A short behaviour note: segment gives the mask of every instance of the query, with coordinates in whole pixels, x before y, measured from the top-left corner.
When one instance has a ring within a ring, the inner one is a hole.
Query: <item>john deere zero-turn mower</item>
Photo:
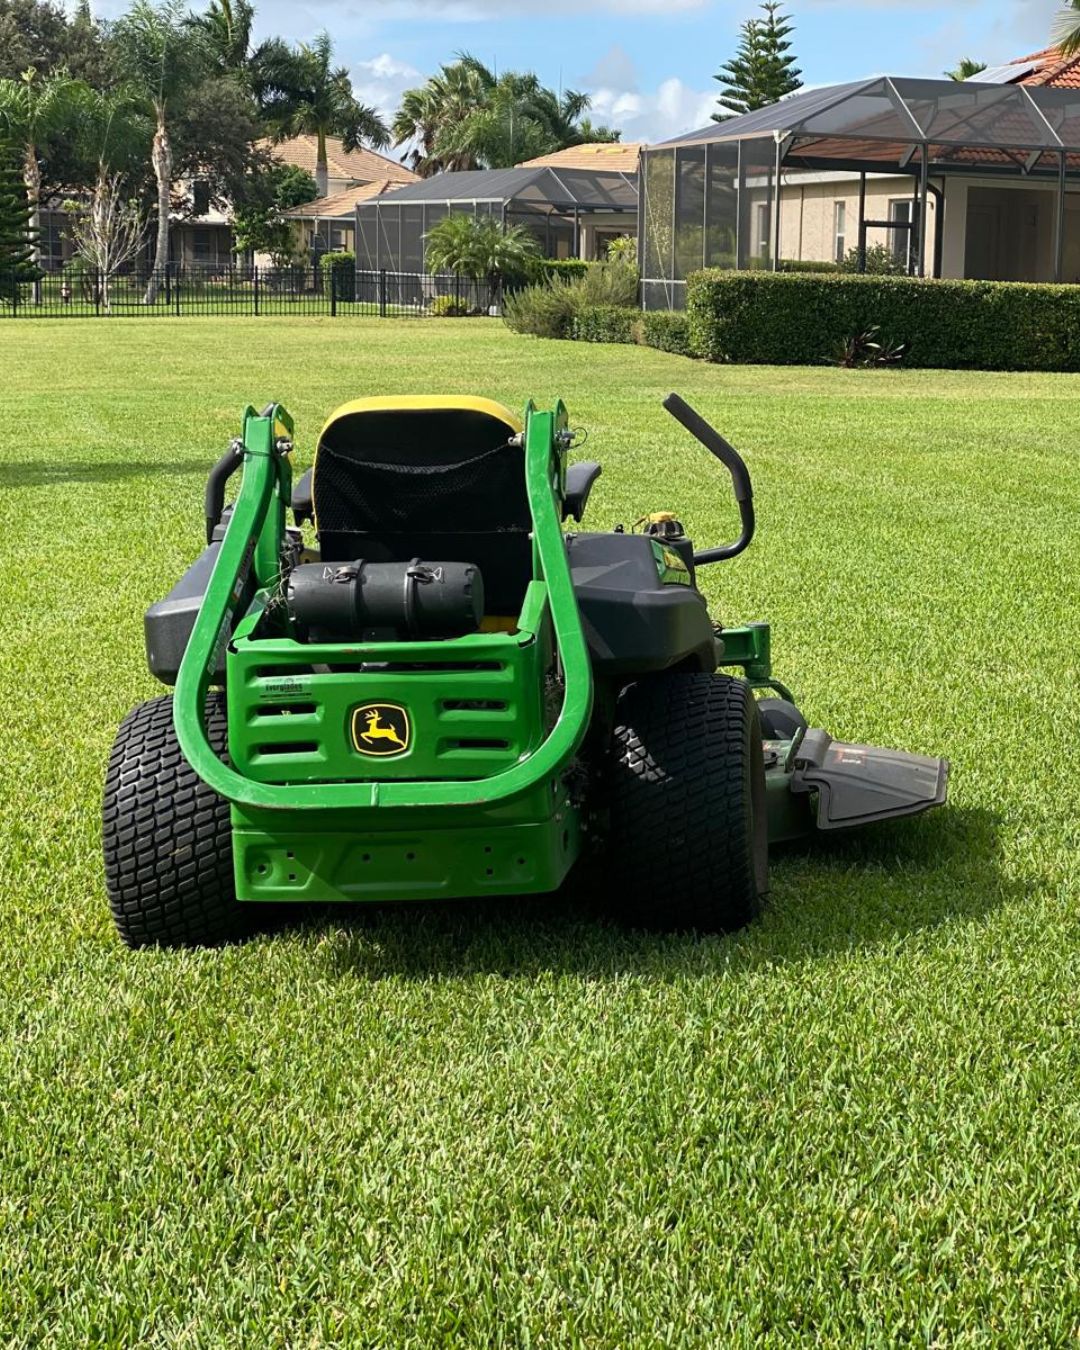
[[[767,893],[768,843],[917,813],[945,801],[945,761],[840,742],[809,726],[771,670],[769,625],[727,626],[711,619],[695,581],[699,570],[742,553],[755,532],[750,476],[738,453],[675,394],[664,407],[730,471],[743,527],[735,543],[697,550],[673,514],[651,514],[629,533],[578,530],[599,464],[566,462],[572,439],[564,406],[515,414],[480,397],[364,399],[339,407],[322,430],[312,471],[291,483],[292,420],[280,405],[244,412],[242,434],[213,469],[206,493],[206,550],[144,621],[150,670],[175,693],[141,704],[122,723],[109,764],[104,799],[104,856],[113,916],[129,945],[214,943],[250,931],[280,904],[550,893],[599,856],[604,887],[631,922],[664,927],[723,931],[752,919]],[[226,479],[243,470],[234,504],[224,508]],[[299,524],[313,522],[318,549],[306,547]]]

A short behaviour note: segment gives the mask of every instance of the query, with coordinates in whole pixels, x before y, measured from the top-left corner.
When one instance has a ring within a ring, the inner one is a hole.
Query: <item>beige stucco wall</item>
[[[859,175],[784,173],[781,190],[780,253],[781,258],[814,261],[835,261],[834,221],[836,203],[844,202],[846,210],[845,251],[858,246],[859,193]],[[866,184],[865,215],[867,219],[886,220],[890,215],[890,202],[897,200],[911,200],[915,184],[911,176],[868,176]],[[937,206],[931,195],[927,215],[927,258],[932,259],[937,225]],[[867,245],[888,244],[897,232],[868,228]]]

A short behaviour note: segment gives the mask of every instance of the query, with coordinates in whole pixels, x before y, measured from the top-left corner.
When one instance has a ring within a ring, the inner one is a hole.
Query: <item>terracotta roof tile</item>
[[[358,183],[364,183],[383,179],[401,183],[417,181],[417,175],[404,165],[367,148],[345,151],[339,138],[327,137],[328,175],[332,178],[343,179]],[[279,161],[304,169],[314,175],[317,161],[317,138],[313,135],[301,135],[276,144],[264,143]]]
[[[298,219],[324,219],[351,216],[357,204],[403,187],[402,183],[384,178],[373,182],[361,184],[296,207],[284,213],[287,217]]]
[[[570,147],[523,162],[516,167],[545,167],[604,170],[608,172],[637,173],[642,143],[607,143],[599,142]]]
[[[1035,68],[1020,76],[1014,83],[1022,85],[1072,89],[1080,89],[1080,54],[1067,58],[1062,58],[1057,46],[1051,46],[1007,64],[1012,65],[1028,65],[1034,62]]]

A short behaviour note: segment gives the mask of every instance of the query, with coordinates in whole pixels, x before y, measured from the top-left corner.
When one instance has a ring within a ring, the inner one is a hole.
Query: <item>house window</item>
[[[894,261],[907,270],[911,270],[913,260],[917,253],[917,218],[911,198],[889,200],[889,220],[901,227],[889,231],[889,248]]]
[[[193,260],[198,263],[208,263],[212,261],[213,251],[213,239],[212,232],[208,229],[194,229],[193,234]]]
[[[210,184],[204,180],[195,180],[192,186],[193,208],[193,215],[197,217],[206,215],[210,209]]]
[[[842,263],[847,253],[846,238],[846,201],[841,201],[834,202],[833,223],[834,245],[834,260],[838,263]]]
[[[770,231],[771,211],[768,203],[761,203],[756,206],[756,222],[754,242],[754,250],[757,257],[766,258],[770,255]]]
[[[64,258],[63,242],[64,234],[62,225],[52,213],[43,213],[38,243],[40,256],[43,268],[47,271],[59,270],[63,264]]]

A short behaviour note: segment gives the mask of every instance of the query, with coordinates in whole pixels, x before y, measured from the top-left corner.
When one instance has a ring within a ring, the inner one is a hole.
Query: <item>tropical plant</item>
[[[40,205],[42,180],[40,156],[47,141],[73,133],[78,113],[79,94],[83,87],[63,70],[41,78],[34,68],[28,68],[18,80],[0,80],[0,135],[6,144],[20,148],[22,156],[22,173],[29,207],[34,264],[39,262]]]
[[[425,262],[430,274],[446,272],[488,283],[492,302],[501,286],[526,280],[535,274],[539,259],[539,249],[535,237],[522,225],[505,228],[495,218],[455,212],[443,217],[425,236]]]
[[[766,0],[760,5],[764,18],[751,18],[743,23],[736,55],[722,67],[715,77],[724,87],[718,101],[722,110],[713,114],[713,121],[721,122],[731,117],[768,106],[801,88],[801,72],[796,66],[789,39],[794,27],[776,0]]]
[[[357,101],[346,67],[333,67],[333,46],[330,36],[324,30],[309,44],[300,44],[292,50],[277,44],[265,53],[261,78],[264,107],[276,141],[281,141],[302,134],[314,135],[317,141],[316,181],[320,197],[328,192],[327,136],[340,137],[346,151],[354,150],[367,143],[378,150],[390,144],[390,131],[376,110]]]
[[[606,254],[608,262],[621,262],[633,267],[637,266],[638,246],[637,239],[633,236],[624,234],[612,239],[607,246]]]
[[[479,166],[468,154],[454,155],[446,153],[445,143],[452,128],[486,103],[494,78],[485,66],[466,55],[450,65],[445,65],[422,86],[405,91],[391,129],[395,145],[411,144],[408,160],[415,171],[425,177],[441,171],[472,169]]]
[[[202,44],[193,36],[184,19],[179,0],[166,0],[156,5],[150,0],[135,0],[128,12],[112,26],[111,35],[119,65],[152,110],[155,126],[151,146],[151,160],[157,188],[157,225],[154,264],[143,301],[151,305],[156,298],[160,276],[168,264],[170,201],[174,162],[170,129],[173,116],[206,69]]]
[[[875,325],[844,340],[839,346],[835,355],[834,364],[846,368],[859,368],[896,365],[902,360],[906,350],[906,344],[896,344],[880,338],[880,326]]]
[[[189,29],[201,40],[210,68],[220,75],[235,75],[247,79],[251,73],[252,49],[252,32],[256,7],[248,0],[211,0],[204,12],[189,15],[185,21]]]
[[[944,72],[945,76],[954,81],[961,82],[969,79],[987,68],[986,63],[978,61],[967,57],[960,59],[954,68]]]
[[[535,74],[510,71],[498,77],[478,59],[464,52],[452,66],[445,66],[421,88],[406,91],[392,129],[396,145],[412,142],[411,161],[420,174],[456,169],[510,167],[527,159],[590,140],[618,140],[619,132],[582,120],[589,106],[589,96],[575,91],[557,92],[542,85]]]
[[[1051,33],[1052,40],[1063,58],[1074,56],[1080,51],[1080,0],[1067,0],[1066,4],[1059,10],[1052,24]]]

